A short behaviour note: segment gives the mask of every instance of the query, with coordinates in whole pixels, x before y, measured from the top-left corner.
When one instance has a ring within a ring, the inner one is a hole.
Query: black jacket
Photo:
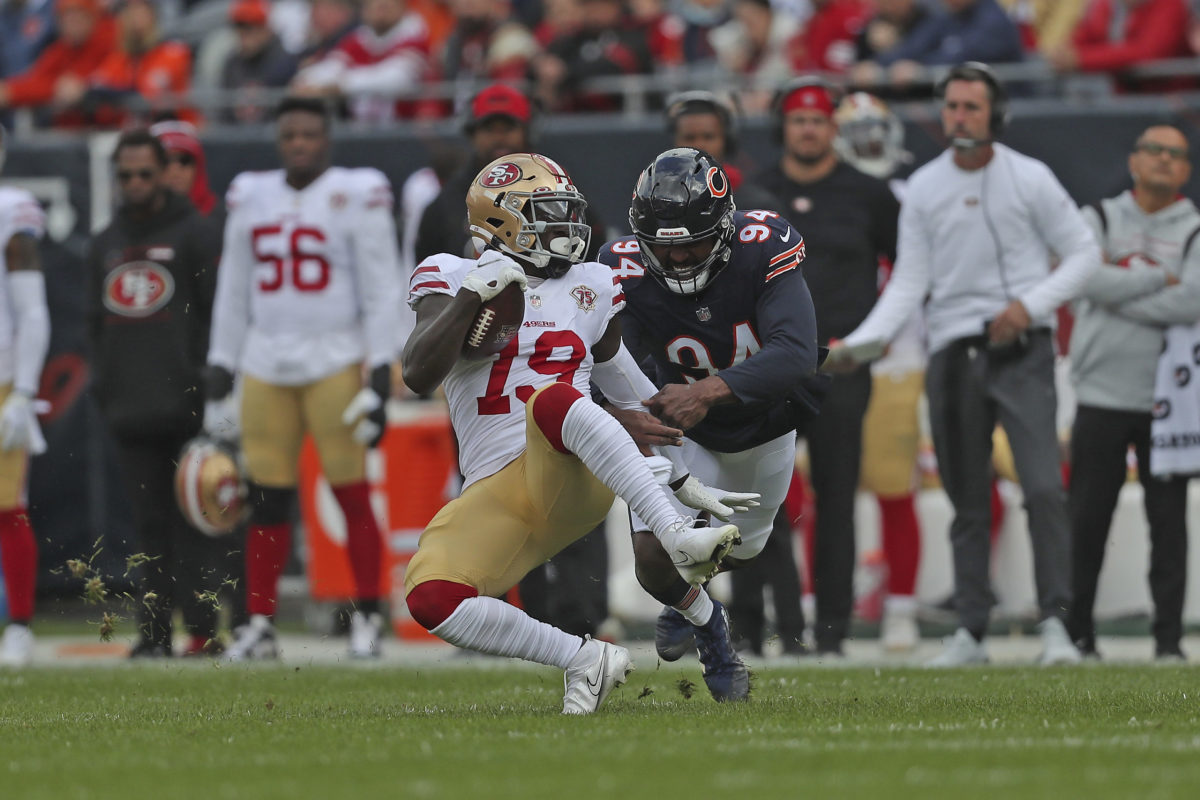
[[[132,219],[124,209],[118,210],[115,220],[92,240],[87,259],[88,292],[87,307],[93,388],[98,403],[114,434],[121,438],[150,438],[166,435],[191,435],[199,429],[204,408],[199,375],[206,358],[220,239],[212,235],[211,225],[197,214],[186,198],[167,192],[165,206],[150,219]]]
[[[843,338],[863,321],[877,300],[879,262],[882,257],[894,262],[896,256],[899,203],[886,183],[840,162],[830,174],[812,183],[802,184],[792,181],[777,167],[762,173],[758,183],[781,201],[780,210],[804,238],[806,249],[803,271],[816,309],[818,341],[823,346],[832,338]]]

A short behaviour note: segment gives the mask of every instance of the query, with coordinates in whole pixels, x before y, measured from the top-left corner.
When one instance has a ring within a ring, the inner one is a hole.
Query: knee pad
[[[249,500],[251,507],[250,519],[252,524],[265,526],[289,523],[291,516],[292,502],[295,495],[295,490],[290,488],[273,488],[251,483],[249,487]]]
[[[567,412],[574,403],[583,398],[582,394],[570,384],[556,382],[539,391],[533,398],[532,416],[535,423],[552,446],[561,453],[571,452],[563,443],[563,425]]]
[[[409,611],[414,620],[428,630],[432,630],[443,624],[464,600],[478,596],[478,590],[468,585],[444,580],[431,580],[419,584],[410,591],[406,599]]]

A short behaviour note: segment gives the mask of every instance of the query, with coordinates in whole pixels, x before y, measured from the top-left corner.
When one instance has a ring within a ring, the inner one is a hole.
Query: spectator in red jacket
[[[811,16],[791,42],[792,67],[798,72],[819,71],[844,72],[856,62],[858,36],[872,14],[872,7],[863,0],[812,0],[814,8]]]
[[[1187,38],[1190,15],[1186,0],[1093,0],[1072,35],[1070,44],[1048,53],[1048,60],[1058,71],[1117,72],[1150,61],[1190,56]],[[1172,88],[1154,80],[1153,86],[1144,82],[1141,88],[1148,89]]]
[[[28,70],[0,84],[0,108],[39,106],[53,104],[57,107],[68,105],[67,100],[76,99],[85,87],[87,78],[116,46],[116,25],[104,11],[99,0],[56,0],[56,20],[59,31],[59,37],[47,47]],[[60,117],[59,122],[69,124],[75,120]]]
[[[323,59],[303,68],[292,83],[298,93],[316,96],[344,97],[349,104],[352,116],[357,120],[376,122],[415,116],[420,112],[417,103],[396,100],[398,95],[415,90],[431,76],[429,31],[423,16],[408,10],[406,0],[364,0],[362,12],[362,23],[349,34]]]

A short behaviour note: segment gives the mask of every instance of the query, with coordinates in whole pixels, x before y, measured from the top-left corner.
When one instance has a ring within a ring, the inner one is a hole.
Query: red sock
[[[370,504],[369,487],[366,481],[333,488],[333,493],[344,514],[347,525],[347,551],[358,592],[357,600],[377,600],[380,596],[380,584],[382,553],[382,537]]]
[[[10,620],[27,624],[32,619],[34,607],[34,597],[37,568],[37,547],[26,509],[21,507],[0,512],[0,560],[3,566]]]
[[[990,539],[991,545],[994,546],[1002,527],[1005,517],[1006,512],[1004,503],[998,489],[998,481],[993,480],[991,486],[991,516]]]
[[[915,510],[914,498],[911,494],[892,498],[878,497],[881,516],[882,549],[888,568],[888,595],[914,596],[921,548],[919,525]]]
[[[291,527],[288,522],[268,525],[251,525],[247,533],[246,554],[246,583],[247,613],[273,616],[276,609],[278,582],[290,554],[291,540]]]

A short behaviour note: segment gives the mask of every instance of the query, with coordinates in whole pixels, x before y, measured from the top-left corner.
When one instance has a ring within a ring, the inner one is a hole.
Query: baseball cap
[[[813,84],[798,88],[789,93],[783,98],[779,111],[784,114],[797,110],[808,110],[817,111],[829,117],[833,116],[836,104],[832,95],[828,88],[819,84]]]
[[[270,5],[269,0],[236,0],[230,5],[229,20],[235,24],[258,25],[263,25],[267,24],[270,12]]]
[[[505,116],[524,124],[528,123],[532,116],[532,107],[528,98],[518,90],[510,86],[502,84],[494,84],[483,89],[471,100],[468,125],[474,125],[494,116]]]

